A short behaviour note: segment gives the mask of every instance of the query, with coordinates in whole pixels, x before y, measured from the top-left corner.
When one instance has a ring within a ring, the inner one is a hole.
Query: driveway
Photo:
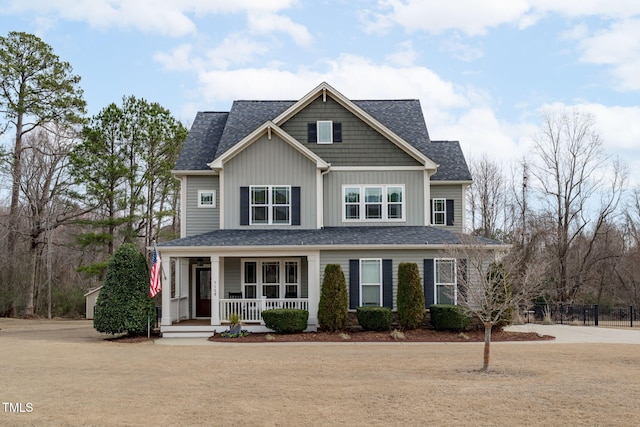
[[[634,329],[623,329],[600,327],[581,326],[525,324],[509,326],[506,330],[520,332],[535,332],[556,337],[555,341],[544,341],[544,343],[599,343],[622,344],[640,344],[640,328]]]

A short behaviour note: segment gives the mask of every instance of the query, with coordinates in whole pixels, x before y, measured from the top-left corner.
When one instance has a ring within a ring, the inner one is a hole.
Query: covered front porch
[[[187,251],[183,248],[160,250],[162,262],[162,315],[160,328],[163,336],[211,336],[215,331],[219,333],[227,329],[229,316],[235,312],[240,318],[244,329],[254,332],[269,332],[262,319],[262,311],[278,308],[290,308],[303,309],[309,312],[308,330],[315,330],[317,326],[317,308],[319,300],[319,253],[312,251],[277,252],[256,250],[248,251],[203,252]]]

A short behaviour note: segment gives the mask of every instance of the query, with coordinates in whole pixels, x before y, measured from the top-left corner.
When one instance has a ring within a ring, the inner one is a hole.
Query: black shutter
[[[240,187],[240,225],[249,225],[249,187]]]
[[[300,197],[301,187],[297,186],[295,187],[291,187],[291,225],[301,225],[301,202]]]
[[[456,277],[457,287],[458,293],[461,295],[463,300],[466,300],[467,290],[467,259],[458,259],[457,262],[458,273],[459,281]]]
[[[307,142],[310,143],[316,143],[317,141],[317,124],[315,123],[308,123],[307,127],[308,133],[308,138]]]
[[[382,268],[383,304],[384,307],[393,308],[393,264],[391,259],[383,259],[382,262]]]
[[[434,304],[434,259],[424,259],[424,285],[425,307],[428,308]]]
[[[342,141],[342,130],[341,123],[338,123],[334,122],[333,125],[333,142],[336,143],[341,143]]]
[[[453,226],[454,224],[454,200],[450,199],[446,199],[446,225],[449,226]]]
[[[359,305],[359,280],[359,269],[360,263],[358,259],[349,260],[349,309],[356,309]]]

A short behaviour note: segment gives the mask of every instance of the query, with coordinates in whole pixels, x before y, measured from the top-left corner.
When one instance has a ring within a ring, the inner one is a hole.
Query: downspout
[[[320,205],[321,209],[319,213],[320,215],[320,229],[324,229],[324,176],[328,174],[331,170],[331,164],[327,164],[329,165],[325,171],[321,171],[320,184],[319,194],[317,198],[321,201]]]

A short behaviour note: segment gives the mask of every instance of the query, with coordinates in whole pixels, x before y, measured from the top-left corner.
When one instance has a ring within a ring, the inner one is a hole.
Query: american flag
[[[150,295],[152,298],[160,292],[161,290],[160,272],[161,266],[161,260],[157,251],[157,248],[154,242],[154,247],[153,258],[150,276]]]

